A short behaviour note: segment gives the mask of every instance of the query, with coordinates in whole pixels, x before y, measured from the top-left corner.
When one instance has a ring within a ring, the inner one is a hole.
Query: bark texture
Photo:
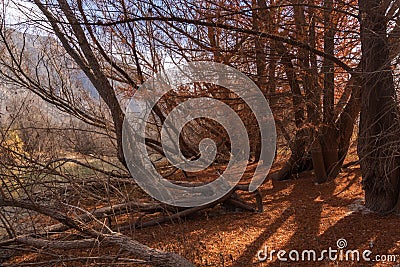
[[[400,163],[398,155],[399,145],[399,133],[398,106],[396,102],[396,95],[390,61],[388,39],[386,35],[387,27],[384,5],[378,0],[360,0],[359,5],[361,10],[362,24],[362,52],[363,56],[362,67],[361,110],[360,120],[358,150],[365,193],[366,206],[372,210],[381,213],[387,213],[393,211],[398,203],[399,191]]]

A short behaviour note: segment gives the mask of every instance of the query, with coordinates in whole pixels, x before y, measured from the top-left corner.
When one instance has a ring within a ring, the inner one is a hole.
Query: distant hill
[[[41,36],[24,33],[11,29],[7,29],[6,35],[18,56],[23,49],[24,66],[31,75],[43,84],[47,83],[50,76],[52,85],[53,93],[62,96],[66,95],[75,97],[80,99],[84,96],[98,99],[97,92],[91,82],[85,75],[66,54],[62,47],[54,38],[47,36]],[[0,75],[1,82],[0,87],[0,120],[5,120],[16,107],[14,104],[23,98],[28,98],[32,101],[37,102],[38,106],[56,120],[62,119],[65,116],[52,105],[44,101],[39,97],[27,89],[17,85],[13,84],[6,80]],[[2,54],[3,60],[9,60],[6,53]],[[0,48],[4,48],[4,43],[0,40]]]

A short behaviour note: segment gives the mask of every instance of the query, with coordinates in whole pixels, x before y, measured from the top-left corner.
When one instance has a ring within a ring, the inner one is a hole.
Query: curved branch
[[[129,23],[141,21],[153,21],[172,22],[185,23],[194,25],[198,26],[215,27],[236,32],[244,33],[270,39],[281,42],[301,48],[305,49],[313,53],[330,60],[340,67],[346,71],[351,74],[355,74],[354,69],[336,57],[319,50],[306,43],[301,42],[293,39],[284,37],[277,35],[259,31],[249,29],[239,28],[234,26],[228,25],[218,22],[211,22],[199,20],[190,19],[178,17],[157,17],[150,16],[146,17],[141,17],[131,18],[115,21],[111,21],[107,22],[99,21],[95,23],[90,23],[91,25],[104,26],[111,26],[125,23]]]

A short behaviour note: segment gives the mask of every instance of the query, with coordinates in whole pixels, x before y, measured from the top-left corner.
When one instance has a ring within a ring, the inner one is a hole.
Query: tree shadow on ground
[[[351,171],[344,174],[335,181],[329,182],[323,185],[311,185],[310,175],[293,181],[275,182],[273,187],[265,191],[266,194],[279,194],[276,190],[282,190],[293,184],[292,192],[285,197],[283,201],[288,201],[288,206],[282,214],[270,224],[265,225],[265,230],[253,241],[248,245],[245,250],[232,266],[238,267],[255,265],[264,266],[338,266],[348,266],[361,264],[361,266],[371,266],[382,263],[373,262],[331,261],[326,257],[323,261],[316,262],[312,261],[301,261],[301,251],[313,249],[317,252],[317,259],[323,250],[337,249],[337,241],[345,238],[349,250],[359,249],[360,254],[366,249],[371,249],[374,254],[400,254],[398,241],[400,230],[396,225],[399,219],[394,216],[382,217],[371,214],[363,214],[359,212],[351,213],[350,209],[347,213],[336,211],[338,207],[346,207],[354,202],[355,198],[341,198],[340,195],[358,182],[360,178],[358,171]],[[300,257],[299,261],[284,262],[277,260],[276,251],[273,257],[273,261],[258,262],[255,256],[260,249],[265,250],[267,245],[269,253],[273,250],[284,250],[288,253],[292,250],[300,251]],[[382,230],[380,226],[382,220],[386,220],[385,224],[393,224],[393,228]],[[285,230],[285,226],[290,237],[286,238],[276,232]],[[337,192],[337,186],[341,182],[349,183]],[[281,238],[274,238],[274,234]],[[356,200],[360,195],[355,195]],[[369,248],[372,243],[374,248]],[[392,231],[389,235],[386,231]],[[344,248],[344,253],[348,250]],[[349,259],[353,259],[350,254]]]
[[[336,249],[337,239],[346,238],[349,249],[366,249],[372,241],[374,245],[373,253],[393,253],[400,244],[397,240],[399,236],[398,217],[380,217],[372,214],[352,213],[348,207],[363,198],[363,193],[361,189],[359,172],[355,169],[344,171],[336,180],[320,185],[313,185],[313,174],[309,172],[303,173],[293,180],[280,182],[267,181],[260,189],[263,195],[264,213],[239,212],[235,213],[225,212],[219,214],[220,208],[215,208],[198,213],[191,217],[183,219],[178,222],[171,223],[136,231],[133,235],[139,240],[153,247],[176,252],[184,256],[199,266],[232,266],[236,267],[259,266],[363,266],[380,265],[376,263],[331,262],[326,260],[321,262],[286,262],[274,261],[258,262],[256,256],[258,251],[266,246],[276,250],[283,249],[289,251],[295,249],[299,251],[313,249],[319,253],[323,250],[329,248]],[[389,227],[383,231],[382,227]]]

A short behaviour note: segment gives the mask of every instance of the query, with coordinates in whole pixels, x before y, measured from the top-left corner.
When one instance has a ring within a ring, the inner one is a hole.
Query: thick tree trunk
[[[310,128],[304,128],[297,131],[294,140],[291,145],[291,156],[285,164],[279,171],[272,174],[271,177],[274,180],[281,181],[290,179],[292,174],[296,174],[304,171],[312,169],[313,165],[312,156],[311,154],[306,152],[306,148],[310,142],[312,134]]]
[[[362,17],[362,27],[361,31],[363,62],[362,71],[361,108],[358,147],[358,152],[363,180],[363,185],[365,192],[366,206],[375,212],[387,213],[395,209],[398,204],[399,191],[400,163],[398,154],[399,148],[399,135],[398,130],[400,126],[398,118],[398,111],[392,71],[390,65],[389,46],[386,34],[386,21],[385,12],[379,0],[359,0]]]
[[[345,89],[351,92],[350,98],[338,117],[336,124],[336,128],[338,129],[338,161],[335,165],[330,171],[329,177],[334,178],[339,174],[344,161],[347,155],[349,149],[352,136],[354,131],[354,127],[357,119],[360,112],[361,105],[360,104],[360,94],[361,88],[358,80],[353,76],[347,84]]]
[[[332,175],[330,175],[333,168],[338,161],[338,136],[334,120],[334,62],[324,57],[323,68],[324,79],[323,100],[323,124],[320,128],[321,133],[320,138],[326,174],[328,174],[325,179]],[[333,0],[324,0],[324,52],[334,57],[334,35],[335,37],[334,25],[331,18],[332,16]],[[317,177],[317,180],[324,182],[323,177]]]
[[[311,146],[311,153],[313,165],[315,176],[315,182],[319,184],[322,183],[326,182],[328,177],[324,160],[324,155],[320,140],[321,139],[317,132],[315,132],[315,137]]]
[[[310,141],[310,130],[308,127],[304,127],[305,115],[305,103],[297,77],[295,68],[292,62],[293,57],[287,50],[283,44],[276,42],[274,47],[281,57],[280,61],[283,66],[292,93],[293,109],[295,110],[294,119],[296,130],[295,136],[291,146],[291,156],[284,166],[281,170],[271,175],[271,178],[278,181],[290,179],[292,174],[298,173],[310,169],[312,166],[311,156],[306,152],[306,148]]]

